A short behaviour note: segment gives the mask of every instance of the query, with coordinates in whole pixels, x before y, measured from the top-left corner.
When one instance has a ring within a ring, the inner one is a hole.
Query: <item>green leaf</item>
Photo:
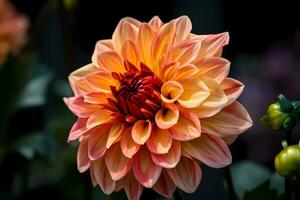
[[[291,102],[291,101],[288,100],[284,95],[280,94],[279,94],[276,99],[279,103],[282,111],[285,112],[290,113],[288,112],[292,112],[294,108]]]
[[[264,182],[257,187],[253,189],[249,190],[246,191],[244,196],[244,200],[276,200],[278,196],[276,190],[271,188],[270,185],[270,180],[268,180]]]

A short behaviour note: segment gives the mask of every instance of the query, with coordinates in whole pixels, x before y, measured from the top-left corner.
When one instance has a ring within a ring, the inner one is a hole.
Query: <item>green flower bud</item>
[[[283,149],[275,158],[274,162],[276,170],[281,176],[288,178],[296,179],[300,178],[300,145],[292,145]]]

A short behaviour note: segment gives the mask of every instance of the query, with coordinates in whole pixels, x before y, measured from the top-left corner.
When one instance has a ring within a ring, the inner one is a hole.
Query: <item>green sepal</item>
[[[294,110],[294,106],[293,105],[284,95],[280,94],[276,97],[276,101],[279,102],[281,109],[281,111],[286,112],[288,113],[293,111]]]

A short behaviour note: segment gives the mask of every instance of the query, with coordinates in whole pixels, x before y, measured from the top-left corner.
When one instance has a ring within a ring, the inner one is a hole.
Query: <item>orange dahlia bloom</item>
[[[229,38],[228,33],[208,35],[196,35],[191,33],[192,26],[189,17],[183,16],[165,24],[157,17],[152,18],[147,24],[128,17],[120,21],[111,39],[98,41],[92,57],[92,63],[73,72],[68,78],[75,96],[64,99],[69,108],[78,118],[71,130],[68,141],[79,139],[80,143],[77,156],[78,170],[83,172],[89,169],[93,185],[99,185],[106,195],[124,188],[129,200],[139,200],[143,187],[152,188],[165,197],[171,197],[177,187],[190,194],[195,191],[200,182],[202,174],[199,164],[204,164],[216,168],[220,168],[230,164],[232,160],[230,151],[227,145],[235,140],[238,135],[253,125],[251,119],[244,107],[236,101],[244,88],[243,83],[228,77],[230,61],[220,57],[223,46],[228,44]]]
[[[16,13],[16,12],[10,3],[6,0],[0,0],[0,65],[4,63],[8,54],[11,52],[17,52],[22,45],[24,44],[25,40],[25,34],[27,30],[28,26],[28,19],[23,16]]]

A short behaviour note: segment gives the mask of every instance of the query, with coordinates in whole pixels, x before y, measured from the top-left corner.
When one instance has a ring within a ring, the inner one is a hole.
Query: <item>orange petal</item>
[[[182,94],[183,92],[183,88],[181,84],[176,81],[167,81],[161,88],[161,99],[166,103],[172,103],[176,101]]]
[[[87,123],[87,128],[90,129],[100,125],[105,124],[112,121],[113,119],[112,115],[113,113],[112,111],[106,110],[103,109],[93,114],[88,118]]]
[[[156,115],[155,116],[155,121],[157,126],[162,129],[167,129],[171,127],[176,124],[179,118],[179,111],[176,105],[172,103],[168,104],[164,104],[163,108],[157,111]]]
[[[91,133],[91,136],[88,143],[88,150],[89,158],[92,160],[96,160],[102,157],[105,153],[107,149],[106,146],[108,133],[109,131],[109,126],[107,125],[103,125],[96,129],[93,129]]]
[[[134,142],[131,135],[132,129],[131,127],[130,127],[126,129],[126,130],[123,134],[122,138],[120,142],[120,144],[122,152],[126,157],[131,158],[135,155],[140,148],[140,145]]]
[[[160,67],[159,65],[160,71],[160,75],[159,75],[162,81],[167,82],[167,81],[176,79],[178,70],[179,68],[179,64],[180,66],[179,62],[173,62],[166,64],[166,65],[162,63]]]
[[[141,57],[141,61],[147,66],[152,67],[151,52],[151,48],[155,34],[155,33],[151,25],[143,23],[140,28],[137,39],[137,46],[139,50]]]
[[[219,137],[203,133],[200,137],[194,140],[189,141],[185,142],[182,143],[182,147],[184,151],[193,157],[199,160],[205,164],[211,167],[217,168],[221,168],[231,164],[232,160],[231,154],[229,149],[226,143]]]
[[[85,82],[83,83],[87,84],[88,87],[92,90],[88,92],[112,93],[111,92],[111,88],[109,87],[113,86],[117,87],[119,86],[119,82],[112,77],[110,73],[103,71],[100,72],[92,74],[89,75],[84,78]]]
[[[141,149],[138,154],[134,157],[133,166],[133,171],[136,178],[142,185],[148,188],[151,188],[157,181],[160,176],[162,170],[161,167],[160,167],[153,163],[153,161],[151,160],[149,151],[145,149]]]
[[[109,51],[113,51],[113,47],[112,40],[110,39],[106,40],[101,40],[96,43],[94,53],[93,51],[92,59],[92,63],[98,67],[100,67],[99,63],[98,62],[98,58],[97,58],[99,54],[101,54],[103,52]]]
[[[192,64],[188,64],[184,65],[181,65],[178,69],[176,76],[174,79],[180,82],[180,80],[189,79],[195,75],[198,71],[197,67]]]
[[[126,157],[121,153],[121,149],[119,144],[115,144],[107,151],[105,155],[105,159],[106,165],[110,174],[112,179],[116,181],[119,180],[125,176],[132,167],[132,159],[130,159]]]
[[[178,123],[169,129],[168,128],[170,136],[175,139],[181,141],[185,141],[194,139],[200,136],[201,134],[201,127],[200,122],[197,116],[193,113],[189,111],[185,111],[185,113],[181,112],[180,115],[178,122]]]
[[[75,140],[82,136],[82,135],[88,131],[87,127],[86,129],[86,125],[87,119],[85,118],[78,118],[77,120],[72,127],[68,137],[68,142],[73,141],[71,140]]]
[[[149,22],[148,24],[152,26],[152,28],[156,31],[158,31],[163,24],[163,23],[159,17],[158,16],[154,16]]]
[[[121,122],[117,121],[117,122],[113,124],[110,128],[110,132],[109,130],[106,146],[106,148],[110,148],[111,145],[119,141],[121,138],[122,133],[126,130],[126,125]]]
[[[98,160],[93,162],[92,166],[95,177],[97,182],[101,188],[104,193],[108,195],[112,193],[114,190],[116,186],[116,182],[113,180],[112,179],[106,167],[104,159],[100,159]]]
[[[192,29],[192,24],[188,16],[182,16],[176,19],[175,20],[176,26],[175,43],[176,44],[180,42],[185,40],[188,36]]]
[[[92,92],[94,93],[89,93],[84,95],[84,102],[92,104],[102,104],[107,103],[107,98],[113,98],[113,96],[111,94],[107,93],[100,93]]]
[[[202,44],[200,52],[197,59],[198,61],[204,58],[213,57],[218,57],[221,55],[223,47],[229,43],[229,36],[228,32],[224,32],[224,33],[217,34],[205,35],[196,36],[197,38],[201,40],[201,44]]]
[[[228,106],[212,117],[204,119],[201,120],[202,128],[204,132],[212,134],[223,137],[231,136],[239,134],[245,131],[251,127],[253,123],[249,115],[246,110],[240,103],[236,102],[234,102]]]
[[[72,112],[77,116],[81,118],[86,118],[90,116],[102,107],[100,105],[92,104],[84,102],[84,97],[82,96],[75,96],[77,97],[64,98],[64,100],[67,105]]]
[[[127,17],[122,19],[121,19],[114,32],[112,38],[113,45],[115,50],[119,53],[121,52],[121,49],[125,40],[130,40],[135,42],[137,37],[139,27],[141,23],[138,21],[132,18]]]
[[[99,67],[98,69],[94,64],[89,64],[85,66],[80,68],[73,72],[69,75],[69,79],[70,85],[75,95],[79,95],[80,93],[77,88],[76,89],[75,83],[87,75],[95,72],[99,71]]]
[[[220,85],[212,79],[206,78],[202,79],[202,81],[206,84],[210,91],[210,95],[209,96],[201,105],[197,107],[192,109],[199,118],[207,118],[212,116],[219,112],[223,107],[225,107],[228,101],[228,99],[222,89]]]
[[[199,184],[202,177],[202,173],[200,168],[198,164],[193,160],[182,156],[180,161],[175,168],[169,169],[166,170],[168,174],[173,181],[176,185],[179,188],[185,192],[189,193],[193,193],[197,188]]]
[[[199,71],[198,72],[198,76],[200,77],[204,77],[214,79],[217,83],[221,83],[228,75],[230,66],[230,62],[227,60],[223,58],[219,57],[209,57],[195,63],[195,66],[197,66]]]
[[[176,60],[177,61],[181,64],[186,64],[191,62],[195,59],[196,59],[199,53],[201,46],[201,42],[197,40],[184,40],[176,45],[173,50],[173,56],[172,60]]]
[[[155,164],[164,168],[174,168],[178,163],[180,159],[181,155],[181,149],[180,142],[178,141],[173,140],[172,146],[171,147],[168,152],[169,153],[163,154],[157,154],[151,153],[151,156],[152,160]]]
[[[107,51],[109,52],[104,52],[98,55],[97,59],[100,66],[100,68],[102,68],[108,71],[108,72],[112,72],[123,73],[126,71],[124,67],[122,58],[114,51]]]
[[[165,170],[163,170],[159,179],[155,185],[153,186],[153,190],[154,190],[158,193],[166,198],[171,198],[173,193],[175,192],[176,188],[176,186]]]
[[[128,200],[140,200],[141,195],[143,190],[143,186],[139,183],[131,172],[125,177],[124,184],[124,189],[126,193]]]
[[[151,124],[150,120],[139,120],[133,125],[132,130],[132,137],[135,143],[142,145],[143,144],[147,141],[150,136],[152,128],[152,124]]]
[[[239,81],[232,78],[227,78],[221,83],[221,87],[224,91],[226,95],[229,100],[227,103],[227,105],[229,105],[235,101],[240,95],[242,92],[244,88],[244,85],[240,82]]]
[[[209,89],[204,82],[199,79],[187,79],[185,80],[180,81],[180,82],[183,87],[184,90],[182,94],[177,101],[184,107],[189,108],[194,108],[198,106],[204,101],[207,99],[210,94]]]
[[[152,152],[158,154],[164,154],[168,152],[171,147],[172,143],[172,139],[169,135],[168,131],[164,129],[159,129],[158,127],[154,126],[152,130],[152,131],[151,135],[146,144],[147,144],[148,149]]]
[[[77,154],[77,167],[79,172],[82,173],[88,169],[90,165],[90,160],[88,156],[88,138],[83,138],[79,145],[78,151]]]
[[[123,59],[125,59],[131,63],[136,66],[139,66],[139,58],[138,51],[137,47],[134,42],[130,40],[125,40],[127,41],[124,41],[121,51],[121,56],[122,54]]]

